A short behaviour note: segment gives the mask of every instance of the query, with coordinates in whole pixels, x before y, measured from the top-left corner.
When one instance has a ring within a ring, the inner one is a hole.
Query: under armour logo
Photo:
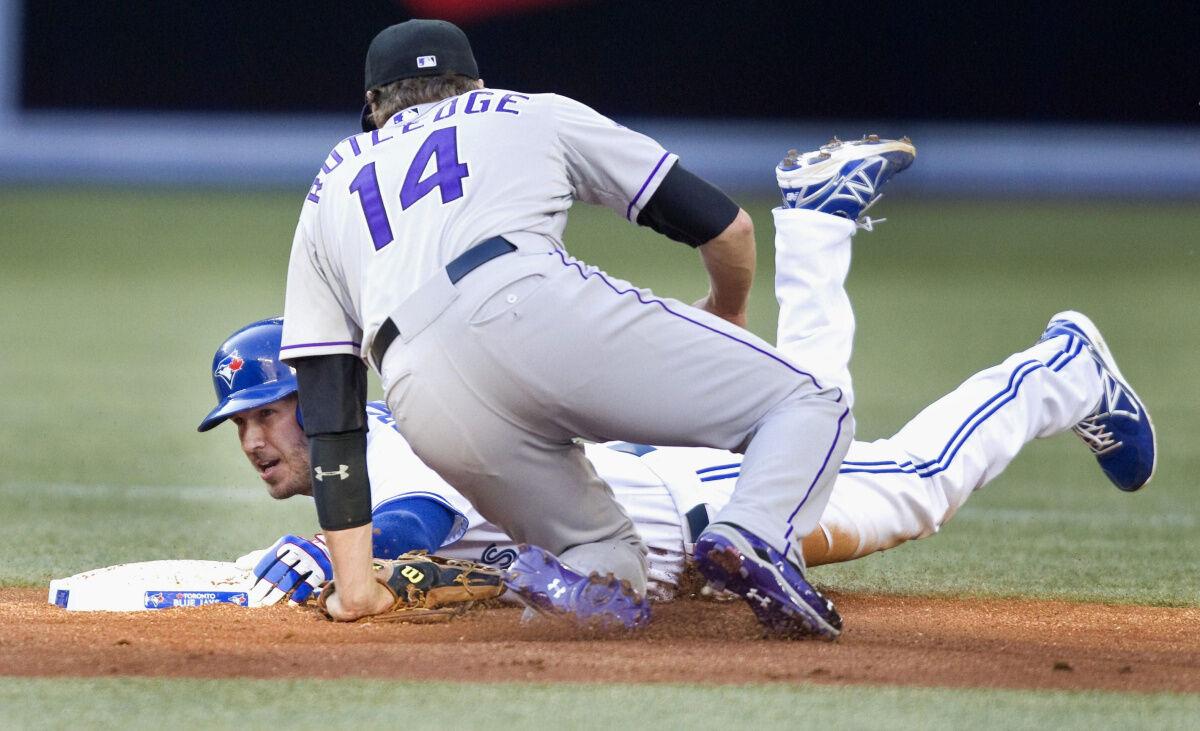
[[[547,585],[547,591],[556,599],[562,596],[566,592],[567,588],[557,577]]]
[[[760,594],[756,588],[752,588],[746,595],[746,599],[757,601],[762,608],[768,608],[771,602],[771,599],[764,595]]]
[[[319,466],[314,469],[314,476],[316,480],[321,481],[327,476],[336,476],[343,480],[347,479],[349,475],[348,465],[344,464],[340,464],[339,469],[335,471],[331,470],[325,470]]]

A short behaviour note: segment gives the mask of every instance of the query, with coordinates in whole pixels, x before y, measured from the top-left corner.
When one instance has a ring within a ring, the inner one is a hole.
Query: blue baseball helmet
[[[198,431],[203,432],[215,427],[239,411],[260,407],[296,392],[298,387],[294,372],[278,359],[284,319],[276,317],[254,322],[236,331],[217,349],[212,361],[212,376],[218,404],[198,426]]]

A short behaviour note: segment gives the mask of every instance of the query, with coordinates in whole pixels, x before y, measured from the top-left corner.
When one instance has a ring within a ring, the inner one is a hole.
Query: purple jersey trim
[[[302,348],[348,345],[358,349],[362,345],[358,342],[348,341],[330,341],[328,342],[302,343],[280,347],[280,351]]]
[[[844,421],[851,413],[848,407],[838,419],[836,432],[822,464],[819,470],[818,470],[803,497],[797,506],[789,516],[788,519],[789,524],[804,505],[811,494],[816,484],[828,466],[833,451],[839,441]],[[785,535],[785,541],[789,540],[794,530],[794,526],[790,525]]]
[[[640,198],[663,164],[671,154],[667,151],[660,159],[642,185],[637,193],[630,202],[627,208],[626,216],[627,220],[631,220],[632,209]]]
[[[761,348],[750,342],[689,317],[672,309],[662,300],[655,298],[645,298],[641,292],[635,288],[623,290],[617,288],[604,273],[598,271],[586,272],[578,261],[568,261],[564,250],[556,250],[548,253],[552,255],[557,254],[566,268],[574,267],[584,280],[593,276],[597,277],[617,295],[634,294],[640,303],[648,305],[657,305],[670,314],[733,341],[741,344],[775,361],[795,373],[809,379],[819,391],[825,389],[813,375],[798,368],[780,356]],[[837,389],[838,395],[836,402],[841,403],[844,397],[841,389]]]

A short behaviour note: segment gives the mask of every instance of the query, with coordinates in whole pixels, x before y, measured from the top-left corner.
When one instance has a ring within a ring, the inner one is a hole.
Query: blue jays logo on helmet
[[[227,356],[218,363],[213,377],[218,377],[224,380],[231,390],[234,384],[234,380],[238,373],[244,366],[245,362],[236,351]]]
[[[297,392],[297,383],[293,370],[278,358],[283,325],[283,318],[270,318],[252,323],[234,332],[214,354],[211,371],[217,400],[216,406],[204,419],[198,427],[198,431],[208,431],[240,411],[261,407]]]

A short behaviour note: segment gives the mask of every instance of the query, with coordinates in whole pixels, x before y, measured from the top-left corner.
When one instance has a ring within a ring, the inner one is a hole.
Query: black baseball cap
[[[475,79],[479,78],[478,68],[467,36],[459,27],[447,21],[428,19],[415,19],[388,27],[375,36],[368,48],[365,65],[365,91],[402,79],[456,73]]]

